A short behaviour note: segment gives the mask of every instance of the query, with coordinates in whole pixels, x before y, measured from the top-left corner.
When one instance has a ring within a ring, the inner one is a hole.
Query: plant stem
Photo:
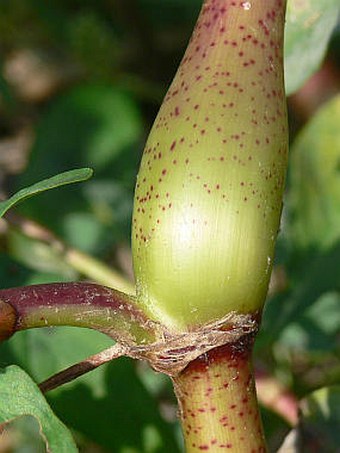
[[[106,363],[124,355],[126,349],[121,345],[117,343],[115,345],[91,356],[86,359],[71,366],[52,376],[41,383],[39,385],[40,390],[45,393],[69,382],[89,372]]]
[[[164,100],[146,144],[136,185],[132,237],[133,258],[138,300],[153,320],[158,321],[174,332],[195,329],[199,326],[220,319],[233,311],[244,314],[254,313],[262,308],[267,292],[282,207],[282,198],[287,162],[287,121],[283,77],[282,53],[285,0],[234,1],[230,0],[205,0],[194,31],[181,64]]]
[[[236,344],[226,345],[215,349],[195,360],[178,376],[174,380],[175,391],[180,405],[180,413],[187,453],[192,453],[206,451],[213,453],[223,451],[229,451],[246,453],[265,452],[266,448],[258,406],[251,360],[252,344],[252,339],[245,338]]]
[[[151,341],[154,337],[151,326],[141,309],[136,306],[134,298],[118,291],[100,285],[85,283],[52,283],[16,288],[4,289],[0,290],[0,339],[8,338],[17,331],[37,327],[65,325],[90,328],[98,330],[121,342],[145,343]]]

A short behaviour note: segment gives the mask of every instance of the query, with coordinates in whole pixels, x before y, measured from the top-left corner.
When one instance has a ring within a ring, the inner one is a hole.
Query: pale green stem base
[[[248,349],[240,351],[234,346],[225,346],[209,352],[189,365],[184,372],[174,379],[175,388],[180,407],[180,414],[187,453],[193,453],[207,451],[211,453],[226,451],[241,453],[255,453],[266,452],[266,448],[256,395],[251,362],[251,353]]]

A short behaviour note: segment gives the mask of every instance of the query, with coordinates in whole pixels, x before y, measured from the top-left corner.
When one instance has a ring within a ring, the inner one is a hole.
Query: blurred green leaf
[[[4,201],[0,202],[0,217],[2,217],[10,208],[26,199],[51,189],[57,188],[65,185],[79,182],[84,181],[88,179],[92,176],[93,172],[90,168],[84,168],[82,169],[71,170],[65,172],[41,181],[30,186],[20,190],[15,194],[8,199]]]
[[[8,288],[12,287],[21,286],[25,284],[27,279],[30,275],[30,271],[28,269],[11,258],[5,253],[0,253],[0,288]]]
[[[202,5],[202,0],[162,0],[161,8],[159,5],[159,0],[137,0],[139,6],[147,16],[155,28],[161,28],[167,25],[173,25],[184,24],[188,27],[188,22],[191,27],[193,27],[199,12]]]
[[[287,6],[285,37],[285,76],[286,92],[288,96],[298,90],[306,81],[320,66],[325,55],[330,38],[335,27],[339,16],[340,8],[338,0],[289,0]]]
[[[303,312],[298,315],[283,331],[280,337],[280,342],[283,347],[296,351],[319,351],[330,352],[333,350],[340,350],[340,343],[338,337],[340,322],[340,314],[339,310],[340,302],[340,293],[332,292],[334,293],[325,293]]]
[[[77,87],[66,92],[52,103],[38,126],[37,137],[30,156],[30,164],[24,179],[31,179],[39,170],[48,171],[57,169],[61,171],[66,167],[84,165],[93,167],[96,173],[96,177],[104,173],[109,174],[113,172],[116,159],[122,154],[127,160],[132,147],[139,141],[141,134],[141,121],[138,110],[133,100],[130,96],[114,86],[85,84]]]
[[[33,416],[38,422],[41,428],[41,432],[45,440],[47,451],[53,453],[55,452],[66,453],[78,452],[71,435],[67,429],[53,413],[39,389],[27,374],[17,366],[10,366],[0,372],[0,423],[6,423],[18,417],[29,415]]]
[[[140,115],[137,107],[131,96],[114,86],[85,84],[69,91],[52,103],[42,119],[38,128],[36,141],[31,152],[29,165],[26,172],[17,180],[21,184],[26,184],[43,172],[61,171],[72,166],[90,166],[94,168],[96,176],[91,185],[91,190],[75,186],[72,191],[60,191],[32,200],[29,206],[21,206],[21,212],[46,225],[71,245],[90,253],[101,253],[118,240],[129,238],[129,231],[134,183],[140,152],[140,145],[142,126]],[[124,217],[116,215],[117,202],[106,201],[107,195],[98,203],[98,198],[91,195],[98,192],[105,181],[107,194],[115,192],[119,195],[120,206],[124,206]],[[98,183],[98,190],[93,189]]]
[[[339,451],[340,439],[339,423],[340,419],[340,386],[333,386],[335,387],[323,388],[314,392],[302,401],[300,405],[302,418],[301,429],[301,433],[304,439],[310,446],[319,445],[320,447],[319,451],[335,452]],[[310,451],[306,445],[306,451]]]
[[[263,322],[264,331],[260,334],[263,348],[278,337],[283,329],[292,324],[290,331],[295,342],[303,341],[305,346],[312,341],[313,329],[321,347],[328,345],[336,346],[335,338],[318,325],[318,315],[311,318],[307,314],[314,303],[318,306],[317,301],[323,294],[340,290],[340,154],[340,131],[339,127],[340,109],[340,95],[324,105],[304,128],[293,144],[291,152],[289,187],[286,198],[286,220],[284,224],[285,248],[290,253],[284,258],[287,271],[288,287],[285,293],[281,293],[270,299],[265,308]],[[326,311],[321,310],[320,315],[326,316]]]
[[[119,46],[117,40],[113,34],[110,25],[99,17],[94,10],[85,10],[78,13],[73,19],[69,21],[68,27],[68,31],[70,47],[76,59],[88,72],[93,77],[107,79],[111,77],[117,65],[117,61],[119,53]]]
[[[324,250],[335,244],[340,238],[340,130],[339,126],[340,116],[340,95],[338,95],[319,110],[299,135],[292,147],[291,155],[290,186],[287,199],[290,218],[289,230],[295,247],[300,250],[314,249],[319,250]]]
[[[58,282],[74,280],[74,274],[72,275],[66,271],[59,273],[54,269],[50,271],[44,269],[36,272],[29,269],[9,255],[4,253],[0,253],[0,288],[7,288],[16,287],[34,284]],[[33,266],[32,267],[38,268],[41,266]]]
[[[297,267],[295,261],[293,264],[293,270],[291,286],[287,292],[278,294],[267,303],[264,314],[263,323],[263,329],[261,333],[263,342],[262,347],[268,347],[268,344],[277,339],[283,329],[291,323],[301,320],[300,316],[304,316],[305,312],[326,292],[336,291],[340,291],[340,242],[337,242],[331,249],[323,253],[309,255],[305,255],[301,265],[301,269]]]
[[[48,274],[57,274],[63,280],[74,280],[78,278],[78,273],[69,265],[65,261],[63,255],[63,251],[58,248],[37,239],[31,238],[12,227],[7,234],[7,250],[11,257],[33,270]]]

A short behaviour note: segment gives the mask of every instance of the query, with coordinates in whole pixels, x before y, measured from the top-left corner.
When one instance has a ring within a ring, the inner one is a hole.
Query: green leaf
[[[93,77],[110,79],[114,70],[116,70],[117,64],[119,60],[119,46],[112,29],[104,18],[99,15],[95,9],[88,11],[85,7],[84,10],[75,15],[68,22],[67,26],[69,47],[75,58]],[[110,54],[110,58],[106,57]]]
[[[267,305],[264,313],[262,335],[266,330],[266,338],[272,340],[290,323],[301,323],[299,337],[303,342],[311,344],[313,333],[313,328],[317,328],[320,335],[315,334],[314,346],[317,340],[320,347],[335,346],[334,336],[330,336],[321,325],[314,324],[319,316],[310,318],[307,311],[324,293],[338,291],[340,275],[340,132],[339,124],[340,110],[340,94],[324,105],[304,128],[293,144],[291,151],[289,186],[286,198],[286,222],[285,226],[286,246],[291,256],[286,265],[289,276],[289,287],[286,293],[277,295]],[[296,329],[294,335],[298,341]],[[306,330],[307,320],[309,325]],[[302,319],[307,315],[308,319]]]
[[[31,273],[27,268],[11,258],[9,255],[1,252],[0,255],[0,282],[1,288],[7,288],[25,285]]]
[[[45,283],[74,281],[78,279],[79,275],[75,272],[72,275],[65,270],[64,273],[62,268],[57,266],[48,268],[48,267],[42,270],[40,266],[35,266],[35,268],[41,269],[36,272],[31,270],[11,256],[4,253],[0,253],[0,282],[1,288],[10,288]],[[32,249],[27,247],[27,253],[33,253],[36,260],[40,260],[40,255],[36,254]]]
[[[337,343],[338,334],[340,323],[340,314],[339,310],[340,296],[336,291],[325,293],[319,298],[309,307],[304,311],[299,310],[293,322],[288,325],[283,331],[279,339],[280,343],[286,350],[303,351],[329,353],[340,348]]]
[[[4,201],[0,202],[0,218],[12,207],[22,201],[28,198],[45,191],[63,186],[69,184],[75,183],[87,180],[92,176],[93,172],[90,168],[81,168],[83,169],[78,169],[67,171],[44,180],[25,188],[20,190],[15,194],[8,199]]]
[[[139,110],[133,98],[127,93],[115,86],[99,84],[84,84],[67,91],[53,101],[38,124],[36,139],[30,155],[30,165],[23,177],[24,181],[41,171],[61,171],[74,166],[91,166],[96,171],[96,176],[104,174],[120,176],[124,168],[117,169],[117,158],[122,157],[124,161],[131,159],[131,147],[138,145],[136,160],[139,161],[139,149],[142,130],[142,124]]]
[[[338,0],[292,0],[288,2],[286,18],[285,45],[285,75],[286,91],[289,96],[300,88],[304,83],[319,67],[325,55],[332,32],[336,25],[340,9]]]
[[[77,448],[69,431],[54,414],[37,386],[25,372],[16,366],[10,366],[5,369],[0,371],[0,423],[6,423],[18,417],[29,415],[34,417],[38,422],[40,426],[42,435],[45,441],[47,451],[53,453],[68,453],[77,452]]]
[[[293,145],[291,155],[290,189],[288,194],[287,201],[290,219],[289,233],[296,249],[301,250],[313,249],[318,250],[327,250],[340,240],[340,132],[339,124],[340,112],[340,95],[338,95],[320,109],[303,130]]]
[[[337,291],[339,287],[340,275],[340,242],[338,242],[326,252],[314,254],[306,253],[300,260],[300,267],[299,269],[294,261],[294,268],[291,270],[292,274],[290,283],[291,287],[287,292],[279,294],[268,303],[265,310],[261,331],[261,336],[265,335],[267,345],[280,335],[283,328],[296,321],[301,321],[301,315],[304,316],[309,308],[326,292],[330,292]],[[337,343],[333,341],[333,346],[337,348]]]
[[[113,244],[123,239],[128,241],[129,237],[134,184],[140,158],[143,126],[139,108],[132,96],[115,85],[86,83],[66,91],[51,102],[38,123],[35,143],[30,154],[30,164],[24,174],[17,177],[16,185],[25,186],[43,172],[59,172],[79,166],[93,168],[96,175],[89,188],[84,185],[74,186],[71,191],[63,189],[34,198],[31,202],[20,207],[21,213],[45,225],[70,245],[88,253],[98,255],[106,252]]]
[[[37,239],[29,237],[21,232],[14,228],[10,228],[7,235],[7,251],[13,259],[33,270],[48,274],[58,274],[60,279],[72,281],[78,279],[79,275],[70,265],[65,262],[63,251],[47,243]]]
[[[302,401],[300,406],[302,418],[302,429],[305,441],[313,445],[320,445],[320,449],[315,451],[337,452],[340,444],[340,433],[339,429],[340,411],[340,386],[332,386],[334,387],[322,388],[314,392]]]

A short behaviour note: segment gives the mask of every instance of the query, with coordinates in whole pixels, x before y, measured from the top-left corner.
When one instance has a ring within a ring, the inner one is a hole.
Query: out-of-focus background
[[[90,166],[96,174],[89,182],[52,191],[25,202],[0,223],[0,284],[2,288],[36,283],[85,279],[108,284],[124,285],[121,275],[131,281],[130,228],[134,184],[145,140],[163,97],[180,61],[202,2],[198,0],[0,0],[0,196],[5,198],[18,189],[65,170]],[[285,439],[285,451],[298,439],[303,449],[290,451],[339,452],[340,348],[340,31],[338,23],[339,6],[337,0],[290,0],[288,4],[285,56],[291,137],[290,169],[277,255],[261,332],[257,341],[255,365],[260,403],[270,452],[276,451]],[[174,453],[183,451],[174,398],[169,381],[143,364],[121,359],[48,394],[48,399],[53,409],[71,430],[82,452],[149,453]],[[110,340],[97,332],[72,328],[34,330],[18,334],[0,347],[0,366],[17,363],[38,382],[65,367],[111,344]],[[0,434],[0,452],[35,453],[44,450],[36,419],[24,417]],[[298,404],[302,415],[299,428],[291,432]]]

